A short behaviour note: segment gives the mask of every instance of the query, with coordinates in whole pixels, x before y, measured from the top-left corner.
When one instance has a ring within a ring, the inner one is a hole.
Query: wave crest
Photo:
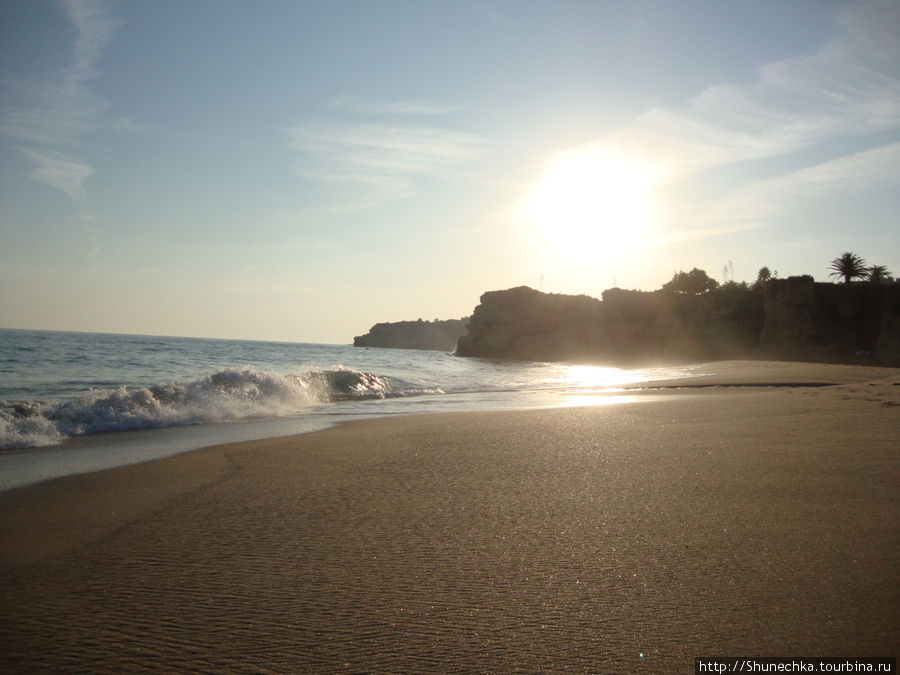
[[[251,369],[224,369],[187,383],[168,383],[142,387],[121,387],[111,390],[91,391],[76,400],[58,403],[36,401],[0,402],[0,449],[34,447],[60,444],[67,436],[219,422],[286,417],[301,414],[312,406],[329,402],[383,398],[413,392],[397,392],[390,378],[348,369],[309,372],[301,375],[279,375]]]

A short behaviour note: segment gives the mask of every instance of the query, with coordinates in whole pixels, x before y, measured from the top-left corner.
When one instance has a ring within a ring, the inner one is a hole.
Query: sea
[[[611,367],[461,358],[447,352],[354,347],[347,345],[0,329],[0,492],[54,478],[147,461],[219,443],[283,436],[320,430],[349,420],[410,414],[630,403],[637,398],[622,387],[647,381],[691,376],[690,367],[624,369]]]

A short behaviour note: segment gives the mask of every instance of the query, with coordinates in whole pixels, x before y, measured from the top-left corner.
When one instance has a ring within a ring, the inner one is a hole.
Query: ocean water
[[[643,369],[639,370],[558,364],[510,362],[463,358],[436,351],[380,349],[335,345],[16,330],[0,330],[0,490],[66,475],[144,461],[217,443],[270,437],[319,430],[346,420],[402,414],[616,403],[630,399],[620,386],[655,379],[691,376],[688,368]]]

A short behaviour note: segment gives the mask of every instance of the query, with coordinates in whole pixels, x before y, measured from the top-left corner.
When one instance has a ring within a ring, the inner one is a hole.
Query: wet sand
[[[700,655],[895,656],[900,635],[900,374],[897,370],[763,363],[710,364],[717,386],[619,405],[512,412],[416,416],[359,422],[309,435],[221,446],[150,463],[62,479],[0,495],[0,668],[7,671],[406,672],[693,672],[693,658]],[[726,384],[829,384],[838,385],[722,387]]]

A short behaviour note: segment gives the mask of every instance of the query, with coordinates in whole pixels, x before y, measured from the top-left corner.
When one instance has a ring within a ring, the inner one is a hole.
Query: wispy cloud
[[[728,222],[750,226],[759,225],[792,209],[836,196],[857,193],[868,189],[895,185],[900,189],[900,142],[846,155],[779,176],[749,182],[736,189],[706,214],[706,220],[722,223]]]
[[[65,155],[29,149],[23,149],[22,154],[28,159],[35,164],[36,168],[31,175],[34,179],[61,190],[76,202],[82,202],[86,197],[84,182],[93,172],[92,168],[88,165]]]
[[[332,110],[357,114],[386,116],[399,115],[416,115],[420,116],[445,115],[460,111],[459,107],[446,105],[428,101],[416,100],[406,100],[391,102],[384,102],[356,96],[345,95],[334,100],[329,106]]]
[[[302,176],[311,181],[334,186],[345,186],[366,190],[370,197],[380,201],[405,197],[415,192],[417,178],[438,176],[453,168],[481,157],[486,149],[486,142],[476,135],[441,127],[399,122],[394,123],[335,120],[306,120],[286,129],[289,149],[297,153],[296,170]]]
[[[21,98],[32,100],[24,105],[8,105],[0,118],[0,133],[18,142],[51,146],[70,145],[97,128],[97,120],[106,105],[102,100],[82,90],[66,94],[64,86],[46,86],[30,83],[26,85],[17,84],[10,87],[22,91]]]
[[[708,87],[679,111],[651,110],[622,132],[615,140],[634,143],[651,153],[654,147],[678,168],[693,169],[714,165],[774,157],[835,137],[879,132],[900,127],[900,42],[896,37],[900,28],[900,3],[867,2],[845,8],[836,15],[834,37],[815,53],[768,64],[759,69],[757,79],[748,85],[721,85]]]
[[[74,47],[74,61],[66,73],[65,85],[72,89],[77,89],[85,82],[97,76],[96,64],[120,23],[109,14],[102,0],[63,0],[70,19],[76,30],[76,37]]]
[[[721,228],[700,228],[693,233],[701,237],[734,231],[734,216],[727,217],[725,207],[740,203],[746,210],[741,218],[748,227],[747,217],[762,219],[774,216],[785,201],[771,198],[774,193],[785,195],[799,190],[808,195],[823,185],[834,186],[842,180],[897,180],[896,166],[884,161],[897,153],[892,145],[844,157],[833,149],[829,158],[829,142],[867,137],[877,140],[877,134],[900,129],[900,3],[874,0],[842,7],[834,16],[833,37],[815,52],[763,65],[749,84],[709,86],[679,108],[648,110],[628,126],[591,144],[653,162],[671,183],[710,168],[758,160],[773,160],[815,147],[825,158],[821,164],[740,188],[705,216],[727,218]],[[754,194],[762,201],[759,205],[751,204]]]
[[[656,235],[650,239],[651,246],[663,246],[701,239],[716,237],[759,228],[763,225],[758,222],[747,222],[745,223],[706,228],[692,228],[680,229]]]
[[[75,32],[71,63],[60,71],[57,81],[51,83],[17,82],[9,84],[21,103],[8,106],[0,118],[0,132],[17,142],[30,145],[21,150],[22,155],[37,165],[31,177],[61,190],[76,202],[86,197],[84,181],[94,170],[82,160],[69,156],[72,146],[101,126],[108,103],[85,86],[99,75],[97,65],[103,50],[109,43],[119,23],[108,11],[103,0],[65,0],[62,4]]]
[[[502,14],[491,8],[484,6],[475,6],[475,11],[480,15],[495,23],[508,27],[512,27],[516,24],[507,15]]]

